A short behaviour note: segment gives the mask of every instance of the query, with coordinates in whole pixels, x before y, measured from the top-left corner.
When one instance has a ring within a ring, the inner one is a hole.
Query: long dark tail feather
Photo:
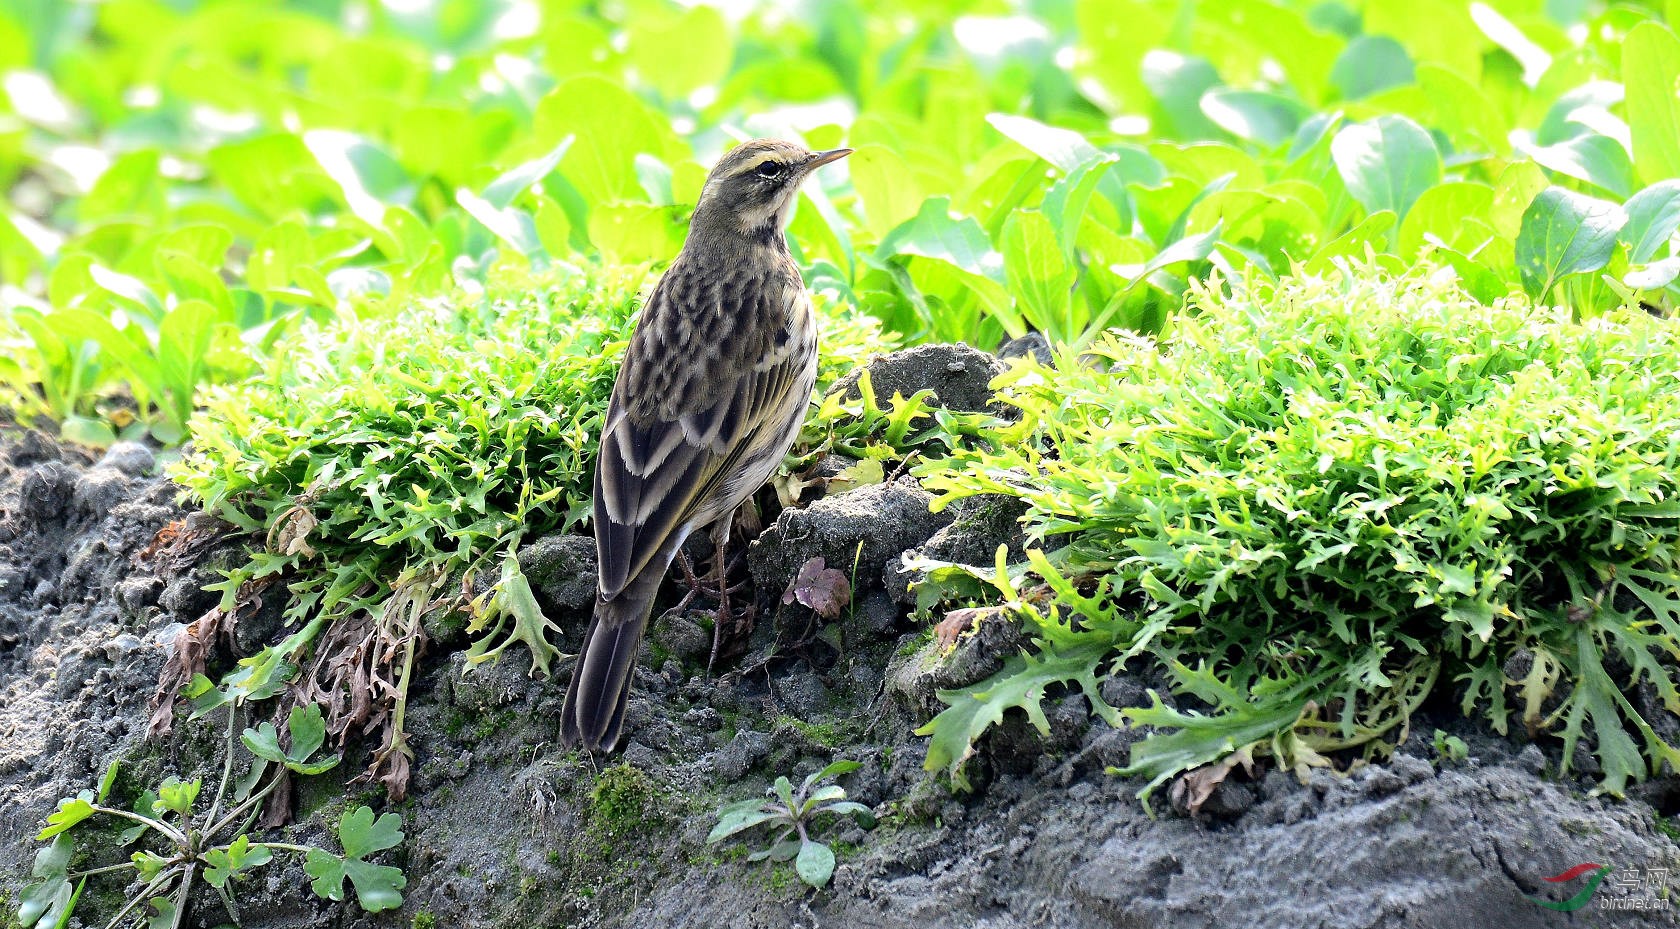
[[[652,608],[657,585],[645,585],[654,588],[645,592],[627,590],[611,601],[598,601],[572,676],[562,714],[561,740],[567,746],[581,744],[586,750],[609,752],[615,748],[621,731],[635,663]]]

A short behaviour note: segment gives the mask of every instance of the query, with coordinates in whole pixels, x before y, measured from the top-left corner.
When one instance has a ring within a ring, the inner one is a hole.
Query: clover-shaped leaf
[[[152,805],[154,813],[161,814],[172,811],[184,817],[188,814],[200,791],[201,780],[182,781],[174,776],[170,776],[158,787],[158,798]]]
[[[396,846],[402,841],[401,818],[395,813],[385,813],[376,819],[370,807],[361,806],[345,815],[337,830],[344,852],[342,857],[317,849],[311,849],[306,856],[305,871],[312,878],[311,887],[317,896],[336,901],[344,900],[343,882],[347,877],[354,887],[361,906],[368,913],[397,908],[402,901],[400,892],[407,882],[399,868],[372,864],[364,860],[367,855]]]
[[[19,897],[20,907],[17,914],[18,922],[26,929],[37,925],[55,927],[65,921],[74,905],[76,894],[67,877],[67,868],[75,849],[75,843],[68,835],[57,835],[52,844],[37,851],[32,873],[35,882],[23,888]]]
[[[90,790],[83,790],[77,796],[62,799],[56,811],[49,815],[46,826],[36,836],[37,840],[44,840],[60,835],[96,813],[93,803],[95,793]]]
[[[324,742],[326,729],[320,706],[312,704],[304,707],[294,707],[288,716],[287,726],[290,737],[290,749],[280,747],[278,729],[271,723],[265,722],[253,729],[248,727],[242,735],[242,740],[248,750],[264,761],[282,764],[293,771],[305,775],[320,774],[336,766],[340,760],[337,755],[311,762],[311,757]]]
[[[251,846],[249,836],[241,835],[225,847],[212,849],[205,853],[204,860],[208,866],[204,872],[204,878],[214,887],[222,889],[230,879],[242,877],[242,872],[268,863],[273,857],[269,848],[263,845]]]

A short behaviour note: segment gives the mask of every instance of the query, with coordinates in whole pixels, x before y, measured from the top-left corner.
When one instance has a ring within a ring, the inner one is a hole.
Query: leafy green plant
[[[496,270],[643,264],[674,254],[709,162],[732,135],[803,131],[813,147],[853,146],[848,166],[808,184],[791,226],[796,256],[813,286],[908,341],[962,339],[986,347],[1032,328],[1060,343],[1087,345],[1109,326],[1158,333],[1178,310],[1189,281],[1209,274],[1278,276],[1370,254],[1391,270],[1426,260],[1452,265],[1483,303],[1517,290],[1591,314],[1628,302],[1675,303],[1675,254],[1664,186],[1676,177],[1674,80],[1680,73],[1680,44],[1661,4],[1435,4],[1426,17],[1349,3],[1243,2],[1182,7],[1139,0],[1090,0],[957,15],[947,4],[838,0],[787,18],[771,3],[748,4],[733,17],[683,3],[427,6],[399,12],[336,2],[109,3],[86,7],[0,6],[0,182],[16,189],[0,210],[0,344],[17,355],[0,372],[19,415],[48,414],[88,442],[142,432],[175,443],[201,384],[226,382],[264,365],[305,321],[381,317],[413,300],[485,283]],[[1614,213],[1540,192],[1553,188],[1653,219],[1650,236],[1605,236]],[[1567,228],[1590,228],[1571,256]],[[899,29],[858,29],[889,14]]]
[[[1469,751],[1467,744],[1461,738],[1449,734],[1436,728],[1432,737],[1432,746],[1438,760],[1455,763],[1462,763],[1469,757]]]
[[[708,835],[707,844],[714,844],[759,827],[765,827],[771,836],[770,845],[749,854],[748,861],[793,862],[800,880],[814,888],[826,886],[832,876],[836,862],[833,849],[813,837],[820,816],[852,816],[866,828],[873,828],[874,818],[868,807],[854,801],[847,801],[845,790],[837,785],[817,786],[824,781],[850,772],[862,766],[856,761],[837,761],[805,778],[797,789],[785,775],[778,778],[767,792],[771,800],[751,799],[727,805],[718,811],[718,821]]]
[[[1486,307],[1464,293],[1450,269],[1389,276],[1358,266],[1330,277],[1193,287],[1193,309],[1162,341],[1114,337],[1091,347],[1092,365],[1053,372],[1024,366],[1005,376],[1004,400],[1023,410],[1018,424],[997,429],[985,448],[964,448],[918,469],[941,502],[999,492],[1026,499],[1033,538],[1065,537],[1066,546],[1007,569],[994,584],[1040,633],[1035,655],[1013,659],[1000,677],[942,697],[952,706],[931,722],[930,766],[958,769],[974,739],[1011,704],[1032,709],[1051,682],[1091,683],[1091,674],[1153,663],[1170,678],[1180,704],[1125,708],[1124,721],[1157,730],[1133,747],[1128,773],[1147,778],[1144,795],[1174,773],[1239,752],[1263,752],[1298,770],[1355,747],[1380,754],[1425,697],[1447,685],[1502,733],[1515,717],[1532,732],[1561,736],[1566,765],[1593,751],[1606,792],[1680,763],[1680,754],[1626,696],[1633,684],[1648,685],[1669,712],[1680,708],[1672,661],[1680,655],[1680,561],[1672,486],[1680,356],[1673,326],[1634,309],[1583,323],[1513,298]]]
[[[339,764],[339,756],[317,756],[327,732],[319,707],[295,707],[287,718],[285,743],[273,723],[245,729],[239,739],[254,757],[245,775],[234,781],[235,725],[242,699],[225,702],[228,720],[223,769],[209,807],[199,803],[202,781],[170,777],[138,796],[130,810],[107,804],[119,774],[119,762],[112,761],[97,787],[63,799],[36,838],[51,843],[36,854],[32,875],[36,881],[22,890],[17,918],[24,928],[67,926],[89,878],[120,873],[145,884],[108,919],[108,928],[143,923],[151,929],[183,926],[194,881],[203,880],[218,893],[231,919],[239,921],[236,887],[281,852],[302,855],[316,895],[324,899],[344,900],[343,880],[349,877],[364,911],[373,912],[399,907],[405,879],[400,869],[368,862],[365,857],[401,843],[400,817],[390,812],[378,817],[366,806],[347,811],[336,830],[343,854],[294,843],[254,839],[251,831],[264,802],[292,775],[309,776],[325,772]],[[70,867],[80,854],[124,849],[138,844],[127,860],[80,870]],[[127,827],[114,834],[91,827],[102,820]],[[135,912],[149,903],[152,913]]]

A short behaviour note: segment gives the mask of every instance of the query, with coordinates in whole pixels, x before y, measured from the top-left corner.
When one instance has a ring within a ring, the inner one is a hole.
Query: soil
[[[923,491],[906,477],[782,513],[748,556],[761,613],[745,654],[708,676],[709,618],[699,610],[661,618],[642,658],[621,755],[593,760],[555,744],[569,661],[550,679],[533,679],[519,654],[466,673],[460,632],[439,624],[411,694],[409,730],[416,755],[411,796],[396,806],[354,776],[367,765],[367,746],[352,744],[340,769],[297,783],[287,840],[323,843],[348,803],[400,813],[406,841],[378,859],[407,873],[403,908],[376,915],[314,898],[300,864],[281,857],[237,891],[245,927],[985,927],[1518,927],[1679,926],[1680,849],[1670,817],[1680,809],[1680,778],[1654,779],[1619,799],[1590,795],[1591,780],[1559,779],[1556,745],[1499,737],[1447,706],[1426,706],[1391,759],[1343,773],[1237,772],[1193,816],[1174,810],[1163,787],[1148,810],[1134,797],[1142,783],[1116,776],[1139,733],[1111,728],[1077,695],[1051,699],[1047,738],[1015,714],[983,740],[968,769],[974,790],[961,794],[922,769],[926,740],[913,732],[939,704],[934,691],[980,680],[1020,643],[1010,628],[983,629],[948,655],[907,612],[900,554],[916,548],[954,558],[1020,544],[1007,501],[979,501],[933,518],[918,510]],[[145,740],[150,700],[171,641],[218,600],[205,590],[245,541],[208,534],[198,550],[162,558],[146,551],[163,528],[187,517],[150,449],[125,443],[97,458],[12,428],[0,441],[0,928],[8,929],[37,847],[33,836],[59,799],[94,785],[111,759],[123,760],[122,801],[168,774],[214,776],[222,757],[216,724],[179,721],[168,739]],[[789,865],[746,861],[741,843],[706,844],[720,805],[761,794],[779,774],[798,779],[839,758],[863,763],[838,782],[880,819],[870,831],[845,821],[824,827],[841,862],[829,888],[804,888]],[[576,640],[587,618],[594,555],[586,538],[548,538],[521,554],[544,609]],[[854,605],[833,623],[779,596],[806,557],[853,564]],[[877,362],[871,378],[907,393],[977,367],[968,348],[946,357],[925,349]],[[1616,866],[1588,907],[1572,914],[1541,908],[1526,897],[1563,900],[1584,884],[1542,881],[1585,861]],[[273,605],[212,655],[212,676],[280,634]],[[101,926],[124,888],[109,880],[83,898],[80,925]],[[1103,695],[1118,707],[1145,702],[1150,681],[1121,676],[1103,682]],[[186,925],[212,927],[229,922],[216,896],[196,897]],[[1440,758],[1432,737],[1437,728],[1464,741],[1466,758]],[[1604,902],[1655,900],[1660,910],[1609,910]],[[982,405],[965,383],[962,404]]]

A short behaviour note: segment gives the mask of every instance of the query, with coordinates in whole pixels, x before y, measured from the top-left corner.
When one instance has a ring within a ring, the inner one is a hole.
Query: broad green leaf
[[[1290,141],[1309,112],[1304,105],[1293,99],[1274,93],[1215,87],[1203,94],[1199,102],[1202,112],[1217,125],[1240,138],[1269,147],[1278,147]]]
[[[248,836],[240,835],[224,848],[214,848],[206,852],[204,858],[207,866],[202,875],[213,887],[224,888],[231,879],[248,877],[243,872],[269,863],[273,857],[272,853],[267,847],[260,845],[253,848]]]
[[[1409,258],[1418,254],[1428,240],[1433,240],[1463,251],[1473,251],[1495,232],[1484,223],[1494,201],[1495,191],[1487,184],[1465,181],[1449,181],[1428,188],[1417,199],[1401,224],[1395,252],[1401,256]]]
[[[1069,257],[1073,257],[1080,226],[1084,218],[1092,196],[1107,178],[1110,170],[1121,160],[1118,156],[1103,154],[1093,161],[1084,163],[1057,180],[1045,194],[1041,210],[1055,228],[1058,244]]]
[[[395,847],[403,840],[400,815],[387,812],[376,818],[370,808],[362,806],[346,813],[336,830],[344,853],[343,858],[312,847],[306,856],[305,871],[312,878],[311,887],[317,896],[336,901],[344,900],[343,882],[347,877],[355,889],[360,906],[369,913],[401,907],[401,891],[406,884],[406,878],[399,868],[371,864],[364,859],[369,855]]]
[[[1206,58],[1160,49],[1153,49],[1144,54],[1141,65],[1142,78],[1157,102],[1173,137],[1180,139],[1217,137],[1218,127],[1201,109],[1200,100],[1204,93],[1222,83],[1215,67]]]
[[[1618,142],[1608,136],[1588,131],[1553,145],[1531,148],[1527,154],[1544,167],[1569,177],[1584,181],[1621,198],[1627,197],[1633,187],[1633,165],[1627,153]]]
[[[986,121],[1004,135],[1066,174],[1080,166],[1100,157],[1102,153],[1081,134],[1068,129],[1053,127],[1027,117],[995,113],[986,116]]]
[[[1083,320],[1075,318],[1072,288],[1079,270],[1070,264],[1048,219],[1040,211],[1023,211],[1014,214],[1004,226],[1003,257],[1006,275],[1012,293],[1022,305],[1022,313],[1035,329],[1046,334],[1054,342],[1066,341],[1079,335]],[[1025,332],[1009,332],[1012,337],[1020,337]]]
[[[754,799],[730,805],[719,812],[719,820],[709,833],[706,840],[708,844],[712,844],[761,824],[786,815],[784,811],[774,808],[767,808],[761,800]]]
[[[566,136],[552,149],[542,156],[519,165],[500,175],[485,188],[482,194],[482,200],[498,210],[508,207],[514,199],[550,174],[572,145],[574,136]]]
[[[1344,100],[1357,100],[1392,87],[1407,85],[1415,80],[1415,72],[1412,60],[1401,43],[1387,36],[1377,35],[1362,35],[1349,42],[1332,66],[1330,73],[1330,83],[1337,89]]]
[[[808,840],[802,843],[795,861],[795,868],[801,880],[811,887],[820,888],[826,886],[832,876],[836,863],[833,851],[827,845],[814,841]]]
[[[669,126],[642,101],[618,83],[593,75],[582,75],[562,82],[539,101],[534,116],[534,139],[542,140],[575,139],[559,161],[558,168],[590,207],[640,197],[640,183],[634,166],[637,154],[650,154],[665,161],[678,144]],[[545,141],[544,150],[552,148],[555,143]]]
[[[79,796],[62,799],[55,811],[48,816],[47,825],[36,835],[36,839],[44,841],[66,832],[96,813],[93,804],[95,797],[94,791],[83,791]]]
[[[503,558],[500,577],[483,612],[468,626],[468,633],[484,632],[471,645],[466,656],[469,670],[483,662],[497,660],[509,645],[522,642],[531,653],[531,675],[549,676],[551,661],[560,655],[550,638],[558,638],[559,630],[544,614],[520,566],[515,552],[510,550]]]
[[[962,271],[1002,283],[1004,278],[1001,256],[993,250],[984,230],[972,217],[954,218],[949,211],[949,198],[933,197],[924,202],[915,217],[897,227],[882,240],[875,253],[877,261],[897,256],[914,255],[943,262]]]
[[[303,133],[303,141],[327,175],[337,183],[351,212],[369,226],[378,226],[382,221],[387,205],[410,205],[417,192],[417,187],[398,162],[373,141],[349,131],[318,129]]]
[[[733,53],[733,35],[722,13],[710,6],[695,5],[679,15],[667,17],[643,14],[627,19],[625,33],[627,62],[643,80],[669,101],[680,99],[701,88],[719,83],[727,73]]]
[[[33,864],[32,875],[34,883],[24,886],[19,895],[18,921],[24,929],[35,927],[55,929],[66,924],[74,908],[75,891],[67,878],[67,869],[75,851],[75,842],[68,835],[58,835],[51,844],[37,851]]]
[[[925,199],[925,194],[915,174],[899,154],[885,145],[861,145],[847,160],[852,184],[862,202],[865,222],[870,231],[878,237],[884,236],[894,228],[915,216]]]
[[[1349,191],[1368,211],[1391,210],[1403,221],[1411,206],[1424,191],[1440,182],[1443,170],[1439,153],[1429,133],[1410,120],[1400,116],[1382,116],[1368,122],[1351,124],[1342,128],[1332,141],[1331,152],[1338,171]]]
[[[1568,275],[1599,270],[1608,265],[1617,243],[1617,237],[1627,217],[1617,205],[1553,186],[1541,192],[1523,215],[1522,228],[1516,243],[1516,260],[1526,291],[1538,300],[1546,300],[1556,283]]]
[[[1630,30],[1621,45],[1622,82],[1626,90],[1625,106],[1632,143],[1634,164],[1641,179],[1648,184],[1680,177],[1680,40],[1668,27],[1656,22],[1644,22]]]
[[[1628,220],[1618,236],[1619,240],[1628,245],[1630,262],[1643,263],[1662,256],[1664,249],[1680,225],[1680,180],[1671,179],[1658,182],[1633,195],[1624,205]]]

